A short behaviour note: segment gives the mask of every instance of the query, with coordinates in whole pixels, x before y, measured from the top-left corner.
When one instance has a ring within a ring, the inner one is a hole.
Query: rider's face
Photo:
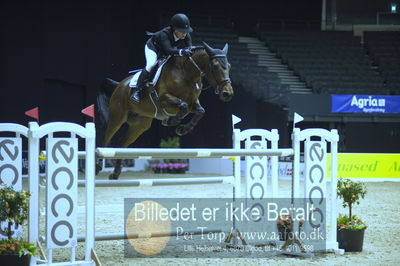
[[[183,32],[182,32],[175,30],[175,35],[180,39],[184,39],[186,37],[187,33]]]

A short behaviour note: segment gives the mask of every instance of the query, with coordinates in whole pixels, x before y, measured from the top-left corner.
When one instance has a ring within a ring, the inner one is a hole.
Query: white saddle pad
[[[160,76],[163,66],[165,65],[169,58],[163,62],[158,68],[156,73],[152,81],[153,85],[155,86]],[[137,83],[137,81],[142,70],[139,71],[133,75],[130,81],[129,86],[133,88],[136,87]]]

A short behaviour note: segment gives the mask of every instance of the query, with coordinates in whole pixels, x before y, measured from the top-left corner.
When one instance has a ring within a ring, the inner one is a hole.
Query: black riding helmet
[[[193,31],[193,30],[190,26],[190,22],[188,17],[185,14],[180,13],[176,14],[171,18],[171,20],[170,25],[176,30],[180,32],[188,33]]]

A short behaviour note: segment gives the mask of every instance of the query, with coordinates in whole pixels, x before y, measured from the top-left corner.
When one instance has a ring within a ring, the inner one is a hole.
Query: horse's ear
[[[228,46],[229,48],[228,43],[226,43],[222,51],[223,51],[223,52],[226,56],[228,52]]]
[[[215,50],[207,44],[207,43],[203,41],[203,44],[208,55],[209,53],[209,55],[213,54],[213,50]]]

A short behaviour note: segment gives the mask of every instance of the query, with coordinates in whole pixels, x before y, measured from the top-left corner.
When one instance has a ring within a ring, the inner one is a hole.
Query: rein
[[[193,59],[191,56],[188,56],[188,57],[192,63],[200,73],[200,77],[204,76],[205,74],[198,65]]]

